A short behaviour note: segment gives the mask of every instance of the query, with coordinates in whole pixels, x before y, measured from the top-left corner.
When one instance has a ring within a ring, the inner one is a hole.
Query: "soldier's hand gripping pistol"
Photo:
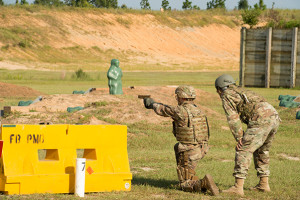
[[[140,95],[137,97],[143,99],[143,101],[145,108],[149,109],[153,109],[153,104],[156,103],[151,97],[150,99],[150,95]]]

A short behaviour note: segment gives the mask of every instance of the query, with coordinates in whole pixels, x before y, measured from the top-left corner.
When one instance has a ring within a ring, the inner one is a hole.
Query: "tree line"
[[[128,8],[126,4],[122,4],[120,7],[118,4],[118,0],[34,0],[33,4],[47,6],[64,6],[81,7],[85,7],[108,8],[119,8],[126,9]],[[205,9],[216,9],[214,8],[226,9],[226,8],[225,4],[226,0],[212,0],[208,2],[207,3],[207,8]],[[193,5],[192,1],[188,0],[185,0],[182,5],[182,9],[185,10],[200,10],[200,7],[196,5]],[[249,9],[251,8],[248,3],[248,0],[240,0],[237,5],[237,9]],[[151,6],[150,5],[149,0],[141,0],[140,5],[141,9],[147,10],[151,10]],[[172,9],[170,5],[168,0],[162,0],[161,4],[161,8],[165,10],[170,10]],[[266,5],[263,2],[263,0],[259,0],[259,3],[255,4],[254,7],[257,8],[262,8],[266,9]],[[26,5],[28,4],[27,0],[16,0],[15,4],[20,5]],[[3,0],[0,0],[0,6],[4,4]]]

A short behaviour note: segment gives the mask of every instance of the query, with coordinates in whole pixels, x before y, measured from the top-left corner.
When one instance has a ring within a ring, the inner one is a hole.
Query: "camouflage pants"
[[[248,127],[242,139],[242,147],[240,151],[236,149],[235,162],[235,166],[233,176],[245,179],[248,173],[248,169],[250,165],[252,154],[253,158],[258,177],[268,176],[270,175],[269,166],[269,159],[270,161],[269,152],[270,148],[273,140],[278,128],[280,121],[278,116],[274,115],[266,119],[259,121],[253,121],[249,122]]]
[[[185,145],[181,143],[177,143],[174,147],[177,165],[177,173],[181,188],[185,191],[191,191],[193,190],[193,186],[198,179],[195,170],[199,160],[203,158],[207,152],[208,150],[208,144],[200,145]]]

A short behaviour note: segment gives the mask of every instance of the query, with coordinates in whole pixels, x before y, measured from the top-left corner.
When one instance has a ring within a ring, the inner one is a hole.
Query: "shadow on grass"
[[[132,182],[133,185],[149,185],[155,187],[167,189],[177,189],[179,182],[174,180],[158,179],[147,178],[141,177],[133,177]]]

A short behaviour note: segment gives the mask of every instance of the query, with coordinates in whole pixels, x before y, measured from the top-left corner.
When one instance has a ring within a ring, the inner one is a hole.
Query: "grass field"
[[[239,197],[222,193],[218,198],[203,194],[187,193],[177,190],[177,183],[176,164],[173,147],[176,142],[171,130],[171,123],[164,126],[153,124],[148,124],[141,121],[137,123],[127,124],[129,132],[135,135],[128,139],[128,154],[131,170],[133,174],[132,191],[128,192],[94,193],[86,194],[86,199],[239,199]],[[270,152],[271,160],[270,171],[271,169],[270,185],[272,192],[267,194],[248,191],[249,187],[256,185],[258,181],[252,162],[245,184],[245,199],[300,199],[300,173],[299,160],[288,160],[286,156],[300,158],[300,121],[295,119],[296,109],[279,108],[277,99],[280,94],[299,95],[300,90],[279,88],[274,89],[256,88],[250,88],[264,96],[279,112],[282,122],[277,134]],[[200,161],[196,171],[200,179],[207,173],[211,174],[220,189],[226,189],[234,183],[232,175],[234,164],[234,148],[236,144],[229,130],[225,130],[221,126],[227,126],[227,122],[216,118],[209,118],[211,130],[210,150],[206,157]],[[90,79],[78,81],[71,78],[72,73],[68,72],[63,80],[60,72],[14,71],[1,70],[0,77],[1,82],[11,83],[30,87],[47,94],[70,94],[74,90],[86,90],[92,87],[107,87],[106,73],[102,72],[97,73],[89,72]],[[123,80],[123,87],[136,86],[156,86],[189,84],[215,95],[214,79],[224,72],[153,72],[124,72]],[[0,195],[0,199],[79,199],[70,194],[33,194],[35,195],[10,196]],[[223,115],[220,98],[209,101],[201,101],[201,104]],[[1,97],[1,107],[8,104],[14,105],[19,99]],[[229,72],[234,78],[238,78],[238,72]],[[151,170],[144,171],[145,167]]]

